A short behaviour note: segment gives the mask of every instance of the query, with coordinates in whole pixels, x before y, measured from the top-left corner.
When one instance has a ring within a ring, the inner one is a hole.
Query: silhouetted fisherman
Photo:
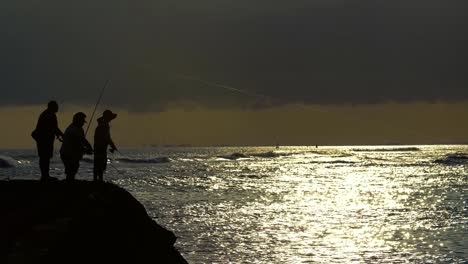
[[[93,177],[94,181],[103,181],[103,174],[106,169],[107,165],[107,149],[110,145],[110,152],[112,153],[117,149],[115,145],[112,140],[110,133],[110,128],[109,123],[118,116],[114,113],[109,110],[104,110],[102,117],[97,119],[98,125],[95,131],[94,138],[94,164]]]
[[[48,104],[47,109],[42,112],[39,117],[36,128],[31,135],[36,142],[39,159],[39,164],[41,172],[41,181],[45,181],[52,178],[49,174],[50,164],[50,160],[53,156],[54,148],[54,141],[56,136],[59,141],[62,141],[63,133],[58,127],[58,123],[56,115],[58,111],[59,107],[56,101],[50,101]]]
[[[73,181],[77,172],[79,168],[80,162],[84,154],[92,155],[92,148],[89,142],[86,140],[84,131],[83,126],[86,122],[86,116],[83,112],[78,112],[73,116],[73,120],[72,124],[68,126],[63,137],[63,142],[62,146],[60,150],[61,158],[65,167],[66,181]]]

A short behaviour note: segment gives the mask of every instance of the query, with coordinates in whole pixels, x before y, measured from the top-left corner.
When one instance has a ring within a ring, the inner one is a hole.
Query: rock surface
[[[187,263],[173,245],[176,239],[174,234],[160,226],[148,216],[145,209],[130,193],[115,185],[108,183],[97,183],[82,181],[71,183],[60,181],[46,183],[35,181],[0,181],[0,263],[183,263]]]

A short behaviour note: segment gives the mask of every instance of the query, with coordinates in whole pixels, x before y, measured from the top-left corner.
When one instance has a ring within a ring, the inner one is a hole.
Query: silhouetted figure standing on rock
[[[58,123],[56,115],[58,111],[59,107],[56,101],[50,101],[46,110],[43,111],[39,117],[36,128],[31,135],[36,142],[39,159],[39,164],[41,172],[41,181],[46,181],[52,178],[49,174],[50,164],[50,160],[53,156],[54,142],[56,136],[62,142],[63,133],[58,127]]]
[[[77,172],[79,168],[80,161],[84,154],[92,154],[92,148],[89,142],[86,140],[84,131],[83,126],[86,122],[86,116],[83,112],[78,112],[73,116],[73,120],[72,124],[68,126],[63,137],[63,142],[62,146],[60,150],[61,158],[65,167],[66,181],[73,181]]]
[[[105,110],[103,113],[103,116],[97,119],[98,125],[95,131],[94,138],[94,166],[93,177],[94,181],[103,181],[103,175],[107,165],[107,149],[109,145],[111,147],[110,152],[112,153],[117,149],[115,145],[112,140],[110,133],[110,128],[109,124],[112,120],[116,118],[117,114],[113,113],[109,110]]]

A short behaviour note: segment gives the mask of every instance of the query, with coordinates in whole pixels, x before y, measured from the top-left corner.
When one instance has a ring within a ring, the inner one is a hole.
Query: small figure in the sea
[[[94,138],[94,160],[93,181],[103,181],[103,175],[107,165],[107,151],[109,145],[111,154],[112,153],[117,150],[117,149],[111,137],[110,132],[110,128],[109,123],[118,116],[114,113],[109,110],[104,110],[102,117],[97,119],[98,125],[95,131]]]
[[[60,150],[61,159],[65,167],[66,181],[73,181],[77,172],[79,168],[80,162],[84,154],[92,155],[92,147],[90,143],[86,140],[84,131],[83,126],[86,122],[86,115],[81,112],[77,112],[73,117],[72,124],[68,126],[64,133],[62,146]]]
[[[53,156],[54,148],[54,143],[56,136],[59,141],[62,141],[63,133],[58,127],[58,123],[56,115],[58,111],[59,107],[56,101],[50,101],[48,104],[47,109],[42,112],[39,117],[35,130],[31,134],[37,145],[37,150],[39,158],[39,163],[41,174],[41,181],[46,181],[51,179],[55,177],[50,177],[49,173],[50,165],[50,160]]]

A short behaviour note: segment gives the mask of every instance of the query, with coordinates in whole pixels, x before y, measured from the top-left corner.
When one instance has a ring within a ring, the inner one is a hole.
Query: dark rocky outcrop
[[[44,183],[36,181],[0,181],[0,263],[183,263],[187,263],[173,246],[176,239],[174,234],[160,226],[148,216],[145,209],[130,193],[115,185],[107,183],[96,184],[92,182],[78,181],[71,183],[60,181]]]

